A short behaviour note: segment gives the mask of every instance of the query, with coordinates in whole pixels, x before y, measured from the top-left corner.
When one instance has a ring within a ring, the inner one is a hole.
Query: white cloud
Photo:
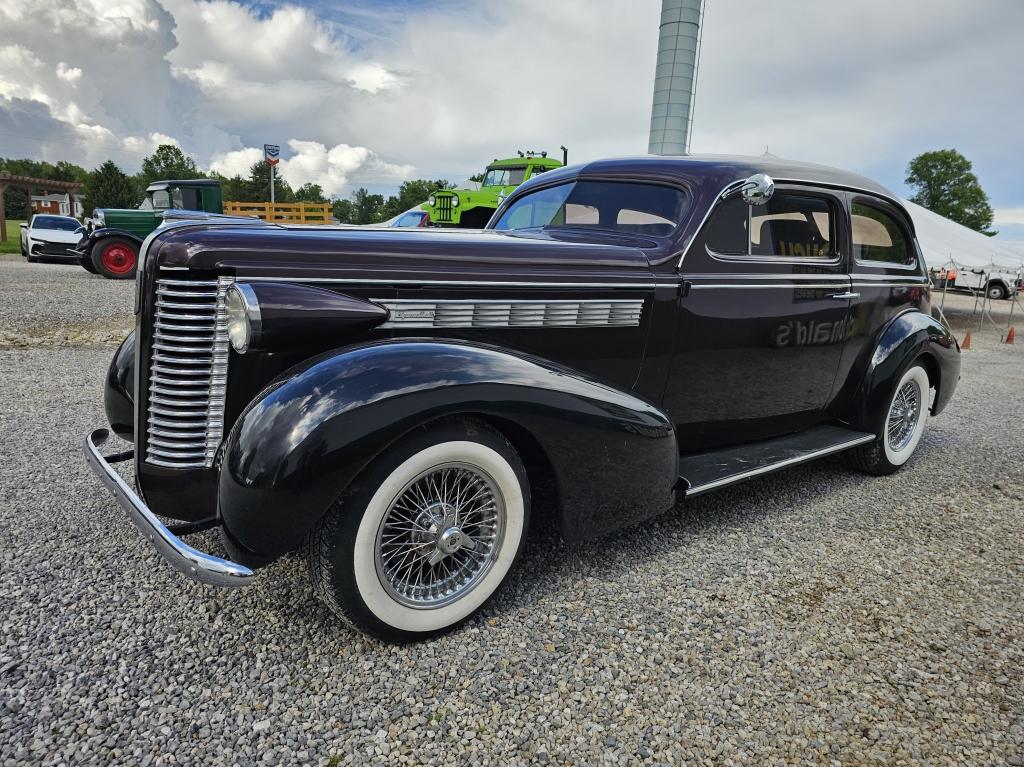
[[[82,70],[77,67],[71,67],[62,61],[57,64],[56,74],[62,79],[65,80],[75,86],[81,80],[82,74]]]
[[[158,136],[172,137],[204,167],[243,173],[262,156],[262,142],[283,145],[282,172],[294,186],[311,180],[340,195],[356,184],[394,185],[410,174],[464,178],[495,156],[568,144],[572,160],[645,152],[658,28],[659,0],[625,3],[614,0],[511,0],[391,9],[365,0],[352,0],[323,15],[285,0],[262,12],[229,0],[50,0],[39,4],[0,2],[0,25],[9,44],[0,47],[0,136],[4,154],[71,160],[93,166],[109,156],[131,171]],[[899,189],[906,161],[922,150],[954,146],[972,159],[983,185],[1001,210],[1024,206],[1012,158],[1024,156],[1024,103],[1006,96],[1017,92],[1019,32],[1024,26],[1024,4],[1018,0],[945,0],[865,0],[855,5],[787,0],[717,0],[707,5],[693,139],[695,150],[776,154],[858,169]],[[345,26],[356,17],[366,27],[357,33]]]
[[[996,226],[1019,225],[1024,225],[1024,207],[1017,207],[1013,208],[998,208],[994,209],[994,223]]]
[[[291,140],[287,143],[292,155],[282,157],[279,166],[279,173],[292,187],[296,188],[306,183],[316,183],[329,195],[343,195],[353,178],[360,183],[379,183],[396,185],[413,175],[415,168],[385,162],[368,148],[339,144],[329,148],[319,142]],[[263,160],[263,149],[248,147],[243,149],[227,152],[215,158],[210,165],[210,169],[229,177],[236,175],[247,176],[252,165]]]

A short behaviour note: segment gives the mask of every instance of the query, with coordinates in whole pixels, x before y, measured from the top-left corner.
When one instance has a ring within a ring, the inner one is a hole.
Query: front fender
[[[225,444],[219,482],[219,505],[232,554],[254,563],[267,561],[295,547],[365,466],[380,452],[415,427],[443,416],[466,414],[514,422],[536,440],[551,465],[560,502],[562,530],[570,541],[591,536],[671,508],[679,458],[671,420],[650,403],[547,361],[477,344],[408,340],[381,342],[323,354],[289,370],[255,398],[233,427]]]
[[[89,254],[93,246],[97,242],[108,237],[116,236],[130,240],[141,248],[142,240],[138,235],[128,231],[114,227],[103,227],[91,231],[80,241],[76,249],[80,253],[85,254]]]
[[[935,416],[942,411],[952,396],[960,376],[960,352],[958,344],[946,326],[933,317],[916,310],[910,310],[894,318],[884,329],[875,347],[860,390],[852,420],[856,426],[878,433],[884,422],[888,400],[899,379],[910,364],[923,357],[932,383],[936,390],[931,412]]]
[[[122,342],[111,361],[105,378],[104,395],[105,414],[112,430],[121,438],[134,442],[135,355],[136,333],[134,329]]]

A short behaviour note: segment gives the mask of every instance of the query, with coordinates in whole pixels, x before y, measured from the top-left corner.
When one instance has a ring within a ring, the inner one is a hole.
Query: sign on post
[[[270,168],[270,201],[273,205],[275,201],[275,174],[274,169],[279,161],[280,146],[276,145],[264,144],[265,161]]]

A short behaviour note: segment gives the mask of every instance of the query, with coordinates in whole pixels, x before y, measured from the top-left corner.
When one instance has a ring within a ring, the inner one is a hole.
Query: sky
[[[176,143],[205,169],[245,174],[267,142],[282,145],[282,173],[292,185],[317,182],[331,195],[345,196],[359,185],[387,194],[409,177],[465,179],[495,157],[568,145],[571,162],[646,152],[661,0],[391,0],[309,0],[302,2],[203,0],[48,0],[42,3],[0,2],[0,156],[72,161],[93,168],[109,157],[130,172],[160,143]],[[994,207],[999,238],[1024,240],[1024,105],[1018,51],[1024,36],[1024,0],[859,0],[855,4],[815,0],[706,0],[691,151],[779,156],[840,166],[874,178],[903,195],[906,162],[923,150],[955,147],[969,158]]]

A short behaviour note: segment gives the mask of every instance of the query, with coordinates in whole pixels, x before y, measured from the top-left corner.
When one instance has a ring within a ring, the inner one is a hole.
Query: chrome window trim
[[[507,281],[414,279],[396,279],[345,277],[336,278],[314,277],[286,277],[244,276],[240,275],[236,278],[248,282],[280,282],[352,285],[418,285],[468,287],[532,287],[545,288],[590,289],[621,288],[632,289],[675,288],[679,286],[679,282],[663,283],[664,282],[609,283]]]
[[[784,183],[804,185],[823,188],[835,191],[851,191],[869,195],[887,201],[905,212],[903,205],[895,198],[880,192],[850,185],[795,178],[774,178],[776,184]],[[677,271],[681,270],[685,258],[697,237],[706,224],[708,219],[720,201],[729,194],[732,188],[745,183],[745,179],[741,179],[729,183],[719,192],[714,201],[709,207],[694,233],[682,249],[677,265]]]

